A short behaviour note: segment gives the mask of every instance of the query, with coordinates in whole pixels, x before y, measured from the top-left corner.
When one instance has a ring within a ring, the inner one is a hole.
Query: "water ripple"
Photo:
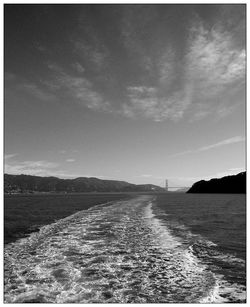
[[[8,245],[5,249],[5,302],[12,303],[34,303],[38,302],[59,303],[159,303],[223,301],[217,294],[219,285],[216,276],[193,254],[192,250],[180,238],[173,236],[164,223],[154,215],[152,207],[154,200],[152,196],[141,196],[128,201],[115,202],[107,206],[97,206],[86,211],[82,211],[48,226],[42,227],[39,233],[34,233],[29,237]]]

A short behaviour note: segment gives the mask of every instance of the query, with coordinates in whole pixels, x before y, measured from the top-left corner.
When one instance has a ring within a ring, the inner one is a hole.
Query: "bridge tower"
[[[166,178],[165,185],[165,190],[168,191],[168,180]]]

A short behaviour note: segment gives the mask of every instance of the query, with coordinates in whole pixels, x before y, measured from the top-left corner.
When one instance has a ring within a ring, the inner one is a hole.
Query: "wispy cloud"
[[[16,75],[10,72],[5,72],[4,77],[5,81],[12,81],[16,79]]]
[[[44,45],[39,42],[35,42],[34,44],[34,48],[41,52],[42,53],[49,51],[48,50]]]
[[[179,92],[174,93],[171,97],[162,96],[159,89],[154,87],[139,86],[135,87],[127,87],[128,95],[128,102],[123,104],[121,112],[124,115],[131,118],[143,117],[145,118],[152,119],[155,121],[162,121],[167,119],[176,120],[182,118],[184,112],[188,106],[189,102],[183,93]]]
[[[63,150],[59,150],[58,153],[63,154],[67,154],[65,153],[72,154],[73,153],[74,154],[79,152],[79,150],[75,149],[71,149],[67,150],[65,149],[61,149]]]
[[[4,157],[5,162],[6,161],[11,159],[18,155],[17,153],[13,154],[5,154]]]
[[[245,49],[235,44],[233,37],[234,30],[229,31],[219,22],[213,28],[209,28],[200,20],[196,19],[190,28],[186,46],[181,57],[177,55],[175,48],[169,43],[166,47],[161,50],[156,63],[154,74],[154,85],[131,86],[127,88],[127,102],[122,105],[121,113],[125,116],[132,118],[142,117],[152,119],[156,121],[172,120],[177,121],[187,116],[191,121],[202,119],[210,114],[214,114],[218,117],[224,117],[232,113],[235,109],[242,101],[234,101],[232,97],[239,91],[244,91],[245,75]],[[140,41],[131,34],[130,35],[129,26],[124,31],[127,43],[131,49],[140,50]]]
[[[117,11],[110,9],[108,16],[112,17],[117,28],[114,32],[118,40],[114,43],[106,37],[106,27],[102,28],[100,23],[94,21],[93,16],[97,12],[91,12],[87,9],[80,10],[76,20],[76,30],[66,41],[72,52],[70,62],[62,67],[56,63],[48,63],[49,70],[48,77],[44,81],[20,82],[19,89],[43,101],[48,101],[62,97],[78,103],[83,106],[92,110],[117,114],[130,118],[144,118],[158,122],[167,120],[178,121],[184,119],[192,121],[201,119],[212,114],[219,118],[224,117],[233,112],[243,100],[233,98],[240,92],[244,92],[245,80],[245,49],[244,44],[236,44],[235,35],[239,27],[238,22],[228,24],[229,16],[219,14],[212,25],[204,22],[196,15],[190,15],[185,19],[176,33],[180,33],[180,38],[174,38],[172,28],[178,24],[164,17],[157,6],[140,5],[136,6],[126,5],[119,8],[119,20],[117,20]],[[44,46],[37,42],[34,47],[44,53]],[[170,8],[166,16],[177,14],[176,8]],[[241,38],[244,28],[240,28]],[[11,81],[12,75],[6,75]]]
[[[46,102],[50,102],[56,100],[57,98],[51,90],[51,87],[48,87],[46,83],[40,80],[35,81],[31,81],[16,74],[10,73],[12,72],[9,72],[5,73],[5,80],[7,85],[7,82],[9,86],[5,85],[7,91],[13,91],[18,92],[19,96],[21,92],[23,92],[38,100]]]
[[[232,144],[240,142],[244,142],[245,141],[245,137],[241,136],[235,136],[237,137],[233,137],[222,141],[208,146],[202,147],[198,150],[201,151],[205,151],[213,148],[220,147],[226,145]]]
[[[75,70],[79,73],[84,73],[85,72],[85,68],[78,62],[74,63],[72,65]]]
[[[153,46],[155,39],[155,35],[151,35],[152,27],[152,22],[157,16],[157,10],[155,6],[140,5],[134,6],[128,5],[123,7],[122,11],[121,26],[120,24],[122,42],[130,58],[135,58],[134,63],[142,73],[153,76],[154,70],[154,57],[150,52],[150,48],[147,46]],[[145,33],[149,33],[146,38]]]
[[[236,172],[242,172],[246,170],[246,168],[240,167],[236,167],[234,168],[230,168],[229,171]]]
[[[186,83],[189,83],[192,88],[192,100],[193,104],[190,110],[198,120],[211,113],[225,116],[225,110],[234,110],[228,101],[232,91],[241,89],[245,81],[245,49],[241,48],[234,44],[232,34],[225,29],[221,24],[218,24],[211,29],[207,29],[201,21],[196,20],[190,30],[189,49],[185,56],[185,75]]]
[[[244,77],[245,69],[245,50],[238,50],[237,46],[233,46],[231,34],[219,28],[214,28],[210,31],[206,30],[202,23],[192,28],[191,29],[191,33],[193,37],[190,44],[190,49],[186,56],[187,64],[188,76],[195,80],[207,91],[205,85],[209,84],[214,86],[213,94],[220,90],[224,86],[240,79]]]
[[[43,160],[37,161],[24,161],[20,162],[15,160],[13,161],[9,161],[5,163],[4,168],[5,169],[5,173],[14,174],[24,174],[35,175],[39,175],[43,176],[50,175],[52,170],[56,169],[59,165],[58,163],[51,162]]]
[[[206,146],[204,146],[194,150],[189,150],[174,154],[169,157],[175,157],[184,155],[189,154],[197,153],[205,151],[219,147],[223,146],[237,143],[246,141],[245,140],[245,137],[241,136],[236,136],[231,138]]]
[[[190,186],[194,183],[201,180],[209,180],[213,178],[220,178],[226,176],[235,175],[241,172],[243,172],[247,170],[243,167],[238,167],[236,168],[230,168],[226,170],[217,172],[218,173],[207,174],[209,175],[206,174],[198,176],[192,176],[194,177],[188,176],[182,176],[168,177],[169,181],[170,181],[170,185],[183,186]]]
[[[90,44],[83,40],[73,41],[75,52],[84,59],[89,59],[94,66],[92,66],[92,68],[100,70],[101,69],[105,66],[105,61],[108,55],[107,49],[104,48],[97,45],[95,46]]]
[[[91,174],[81,173],[74,173],[63,170],[59,167],[59,163],[52,162],[44,160],[34,161],[35,160],[22,161],[18,161],[14,158],[18,154],[7,154],[5,156],[4,173],[16,175],[25,174],[25,175],[44,176],[55,176],[61,178],[66,178],[89,177],[93,177],[105,179],[108,179],[109,177],[102,175]],[[67,162],[74,162],[76,159],[67,159],[66,163]]]
[[[98,72],[106,68],[107,63],[109,56],[109,51],[106,45],[100,30],[96,27],[95,23],[91,17],[86,10],[82,10],[77,20],[78,24],[78,30],[74,37],[71,40],[71,44],[73,48],[74,53],[86,63],[90,63],[89,67],[90,69]]]
[[[177,83],[176,80],[177,76],[178,78],[178,67],[179,65],[178,58],[172,46],[168,46],[168,47],[162,50],[162,53],[157,63],[158,75],[159,81],[159,85],[165,89],[169,91],[171,90],[171,87],[175,87]]]
[[[143,174],[141,175],[140,176],[140,177],[147,178],[149,178],[153,176],[150,174]]]
[[[50,101],[56,99],[56,96],[48,91],[44,89],[40,86],[31,82],[26,81],[25,83],[22,83],[18,85],[18,88],[23,91],[24,91],[38,99],[44,101]]]
[[[54,63],[49,63],[48,68],[52,71],[54,75],[51,81],[48,86],[52,87],[56,93],[57,92],[63,90],[75,101],[84,106],[90,109],[101,111],[110,112],[110,106],[109,102],[105,101],[99,93],[93,89],[93,84],[84,76],[78,77],[80,76],[75,76],[64,71],[61,67]]]
[[[71,163],[77,161],[75,159],[69,158],[70,159],[66,159],[66,163],[67,162]]]

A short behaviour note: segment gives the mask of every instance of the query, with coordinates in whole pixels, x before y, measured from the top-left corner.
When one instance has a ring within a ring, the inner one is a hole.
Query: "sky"
[[[25,5],[4,4],[4,118],[5,174],[28,174],[42,176],[56,176],[61,178],[94,177],[105,179],[123,180],[133,183],[150,183],[163,186],[165,179],[169,179],[169,186],[191,186],[195,181],[239,173],[245,170],[246,96],[245,84],[246,30],[245,4],[224,5],[212,4],[159,4],[155,5],[115,4],[50,5],[44,4]]]

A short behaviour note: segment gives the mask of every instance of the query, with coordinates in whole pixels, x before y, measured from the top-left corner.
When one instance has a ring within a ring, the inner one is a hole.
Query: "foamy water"
[[[196,257],[191,246],[180,237],[174,236],[165,222],[156,216],[154,212],[155,204],[152,196],[142,196],[126,201],[120,201],[104,206],[97,206],[85,211],[80,212],[47,226],[42,227],[39,233],[34,233],[29,237],[8,245],[5,249],[5,302],[11,303],[26,302],[75,303],[144,303],[227,302],[229,296],[234,295],[236,300],[245,300],[245,291],[237,285],[226,282],[223,277],[211,272],[206,264]]]

